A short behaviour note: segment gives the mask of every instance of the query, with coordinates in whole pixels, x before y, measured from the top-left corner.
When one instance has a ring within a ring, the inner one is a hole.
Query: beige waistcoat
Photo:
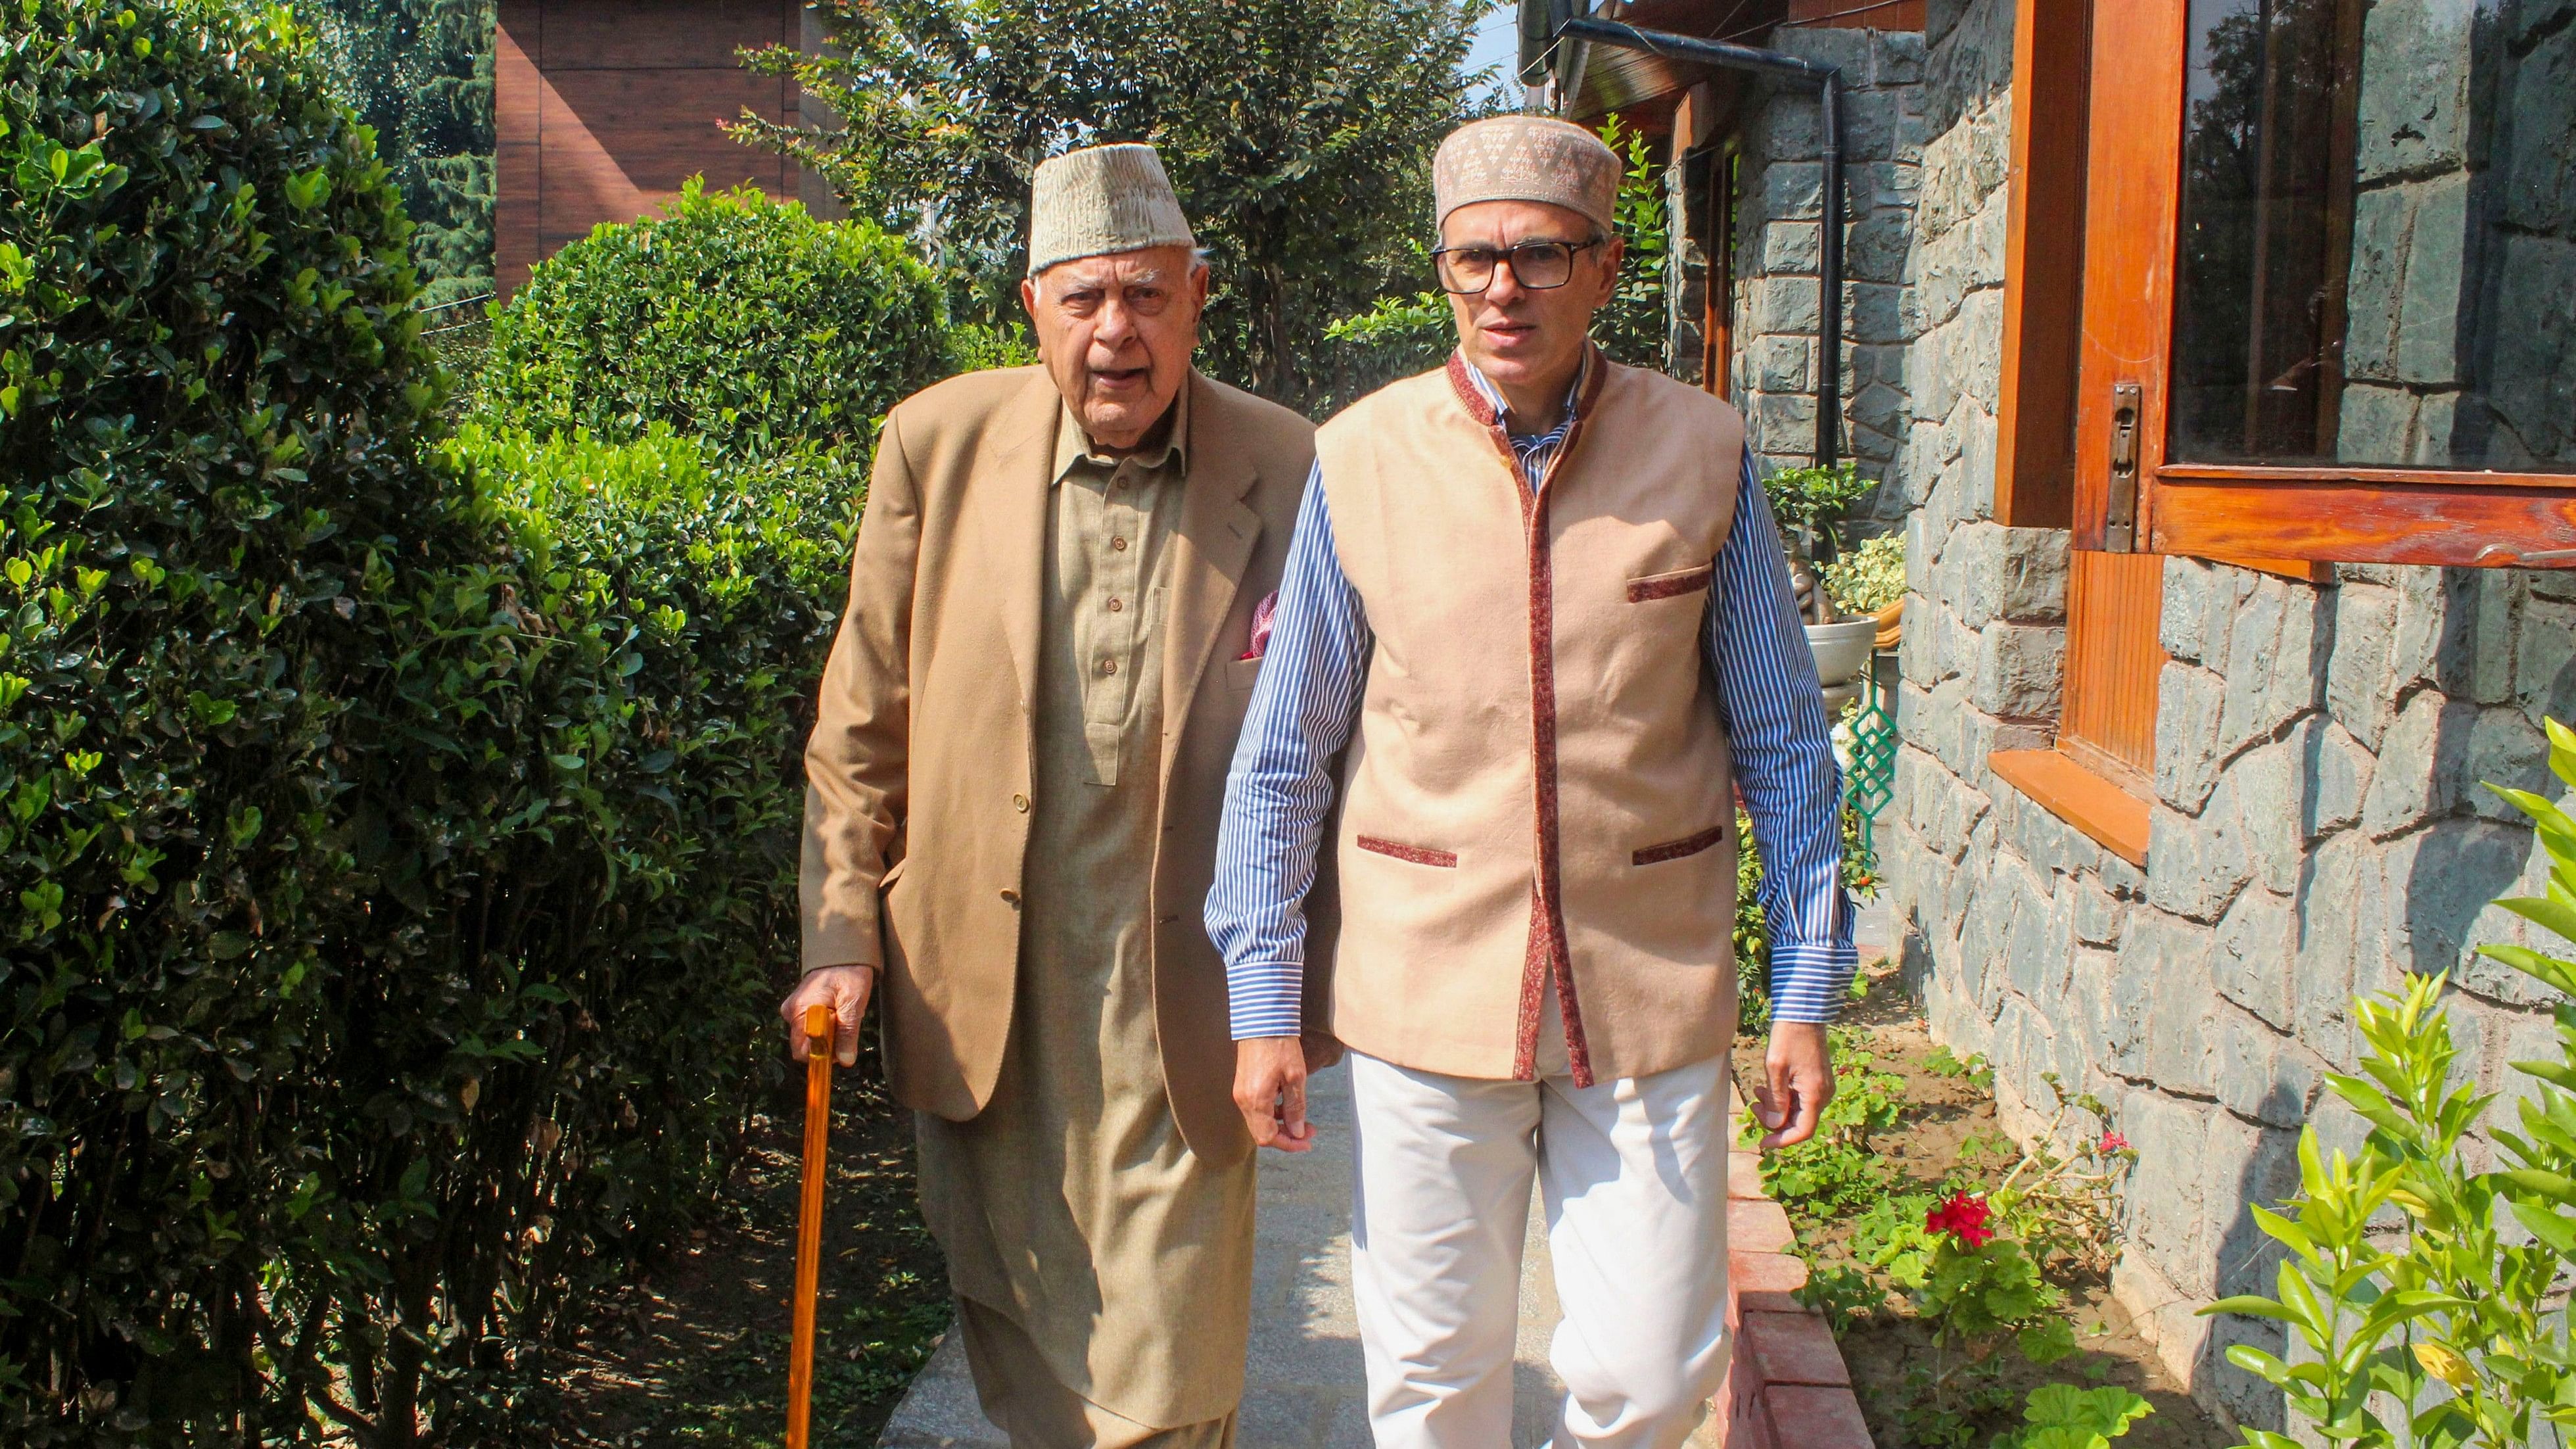
[[[1485,1079],[1534,1076],[1548,991],[1564,1019],[1566,1056],[1578,1084],[1652,1074],[1724,1052],[1736,1027],[1732,939],[1736,854],[1730,753],[1701,646],[1713,561],[1732,526],[1743,444],[1742,420],[1724,401],[1649,371],[1597,363],[1571,435],[1535,494],[1526,488],[1501,427],[1453,359],[1450,369],[1399,382],[1353,405],[1317,433],[1317,454],[1338,555],[1374,634],[1359,728],[1344,761],[1344,801],[1336,846],[1342,904],[1334,986],[1334,1032],[1353,1049],[1414,1069]]]

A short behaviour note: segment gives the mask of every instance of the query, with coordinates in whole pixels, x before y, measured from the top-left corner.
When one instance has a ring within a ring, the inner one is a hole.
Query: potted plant
[[[1790,571],[1828,704],[1836,707],[1854,696],[1874,650],[1880,626],[1875,618],[1844,619],[1816,565],[1836,557],[1835,527],[1875,482],[1859,476],[1854,464],[1846,461],[1833,466],[1780,469],[1764,480],[1765,492],[1790,554]]]

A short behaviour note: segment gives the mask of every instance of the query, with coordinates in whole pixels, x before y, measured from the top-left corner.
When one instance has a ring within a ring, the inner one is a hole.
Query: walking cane
[[[812,1365],[821,1244],[823,1198],[833,1056],[834,1012],[828,1004],[807,1006],[803,1023],[809,1046],[798,1249],[792,1304],[793,1322],[786,1449],[809,1449]]]

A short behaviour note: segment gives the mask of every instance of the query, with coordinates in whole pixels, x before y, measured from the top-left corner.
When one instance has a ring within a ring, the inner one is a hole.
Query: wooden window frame
[[[2097,0],[2097,26],[2121,43],[2097,48],[2091,59],[2093,114],[2118,119],[2092,134],[2086,275],[2075,445],[2074,542],[2078,548],[2105,549],[2120,542],[2108,525],[2116,383],[2138,386],[2136,550],[2278,566],[2342,562],[2498,567],[2576,566],[2576,474],[2332,466],[2221,466],[2170,462],[2167,456],[2188,37],[2188,0]]]

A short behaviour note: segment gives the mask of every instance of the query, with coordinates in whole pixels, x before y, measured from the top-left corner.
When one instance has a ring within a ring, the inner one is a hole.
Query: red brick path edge
[[[1731,1449],[1873,1449],[1839,1349],[1821,1316],[1799,1305],[1791,1294],[1807,1280],[1806,1265],[1787,1254],[1795,1237],[1785,1212],[1762,1193],[1757,1155],[1737,1150],[1730,1157],[1729,1256],[1733,1350],[1726,1392],[1711,1405],[1714,1439]]]

